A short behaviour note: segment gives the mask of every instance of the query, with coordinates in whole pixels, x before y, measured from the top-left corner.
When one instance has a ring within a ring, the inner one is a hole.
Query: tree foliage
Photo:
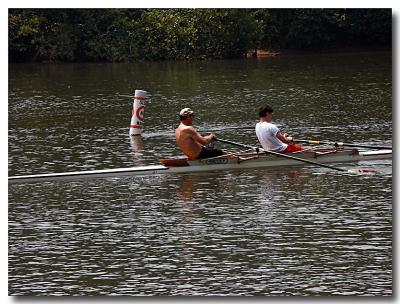
[[[249,50],[254,48],[271,50],[286,49],[317,49],[331,47],[356,46],[390,46],[392,18],[391,9],[165,9],[9,9],[9,58],[10,62],[43,61],[104,61],[115,62],[141,60],[181,60],[211,58],[240,58]]]

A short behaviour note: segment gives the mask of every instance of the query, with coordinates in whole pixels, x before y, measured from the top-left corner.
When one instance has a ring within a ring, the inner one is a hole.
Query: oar
[[[309,140],[293,139],[294,142],[298,142],[312,144],[320,144],[333,145],[337,147],[341,146],[354,147],[366,148],[375,149],[388,149],[392,150],[392,147],[386,146],[374,146],[358,144],[354,144],[339,142],[331,142],[323,141]]]
[[[312,164],[318,166],[327,168],[343,172],[360,173],[371,172],[375,172],[375,170],[367,169],[358,169],[348,170],[328,165],[319,163],[309,160],[300,158],[285,154],[260,148],[247,145],[227,140],[218,138],[215,138],[215,140],[225,143],[245,148],[251,149],[257,152],[261,151],[262,152],[268,153],[291,159],[302,162]]]

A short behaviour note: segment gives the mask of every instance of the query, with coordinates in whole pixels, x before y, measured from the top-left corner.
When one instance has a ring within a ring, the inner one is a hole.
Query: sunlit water
[[[302,166],[193,174],[127,177],[68,182],[58,181],[35,184],[9,185],[9,294],[16,295],[392,295],[392,163],[389,159],[354,164],[333,164],[343,168],[375,168],[378,172],[374,174],[353,175],[310,166]],[[257,109],[264,99],[275,107],[274,120],[283,130],[297,137],[386,145],[392,143],[391,54],[387,52],[360,53],[301,55],[263,60],[120,64],[10,65],[9,83],[9,175],[31,174],[126,167],[158,163],[158,158],[180,154],[172,138],[179,110],[188,106],[197,111],[196,126],[201,130],[213,130],[219,137],[249,144],[257,144],[253,128],[257,118]],[[141,138],[129,139],[131,93],[136,89],[146,89],[151,95],[145,109],[145,132]]]

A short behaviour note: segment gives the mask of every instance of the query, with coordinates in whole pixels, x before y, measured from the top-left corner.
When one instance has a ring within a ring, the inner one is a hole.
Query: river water
[[[376,174],[352,175],[312,166],[304,166],[174,175],[145,176],[8,185],[9,251],[9,295],[275,295],[392,295],[392,162],[387,159],[354,164],[333,164],[343,168],[375,168]],[[261,59],[222,61],[136,63],[124,64],[21,64],[9,66],[8,135],[9,176],[17,175],[115,168],[157,164],[159,158],[179,154],[173,135],[181,108],[190,107],[197,112],[194,125],[203,132],[213,131],[219,137],[251,145],[258,143],[254,131],[258,106],[267,101],[274,109],[274,121],[283,131],[300,138],[387,145],[392,145],[392,82],[391,51],[360,52],[296,54]],[[130,139],[128,134],[134,89],[144,89],[151,95],[146,104],[143,137]]]

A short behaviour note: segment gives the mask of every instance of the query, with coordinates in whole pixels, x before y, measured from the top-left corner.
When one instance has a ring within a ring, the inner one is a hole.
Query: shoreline
[[[295,49],[271,50],[264,49],[250,50],[245,53],[242,58],[233,58],[233,59],[242,60],[270,58],[295,55],[304,55],[309,56],[315,54],[332,54],[368,52],[384,52],[382,51],[392,52],[392,48],[390,47],[370,46],[372,47],[343,47],[319,49]],[[191,62],[198,61],[221,60],[233,60],[230,58],[197,58],[193,59],[187,59],[175,60],[171,59],[167,60],[149,60],[141,59],[143,60],[125,61],[118,62],[106,61],[71,61],[73,62],[56,60],[52,61],[51,60],[35,61],[26,61],[16,62],[8,61],[8,64],[43,64],[47,65],[58,64],[90,63],[96,64],[97,63],[115,63],[119,64],[123,63],[146,62]]]
[[[346,53],[369,52],[373,52],[392,51],[393,48],[376,46],[370,47],[341,47],[321,49],[286,49],[277,51],[264,49],[251,50],[247,51],[244,57],[246,59],[263,58],[267,58],[279,56],[290,55],[304,55],[337,53]]]

